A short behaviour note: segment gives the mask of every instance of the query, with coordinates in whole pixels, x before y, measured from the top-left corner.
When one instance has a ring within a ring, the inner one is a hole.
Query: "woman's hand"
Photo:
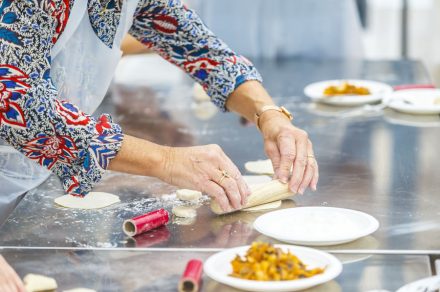
[[[157,176],[168,183],[181,187],[201,191],[214,198],[225,212],[240,208],[245,205],[250,191],[238,169],[230,159],[229,159],[218,145],[205,145],[207,146],[183,147],[170,147],[167,152],[162,173]]]
[[[303,194],[306,188],[310,186],[312,190],[316,190],[319,174],[317,161],[314,156],[312,144],[306,132],[292,125],[290,121],[284,114],[277,111],[270,110],[261,114],[259,124],[263,135],[265,151],[268,157],[271,159],[275,173],[275,178],[279,179],[283,182],[289,182],[289,187],[291,191]],[[288,180],[291,172],[290,181]]]
[[[4,258],[0,255],[0,291],[5,292],[25,292],[25,290],[23,284],[21,280],[16,273],[9,265]]]

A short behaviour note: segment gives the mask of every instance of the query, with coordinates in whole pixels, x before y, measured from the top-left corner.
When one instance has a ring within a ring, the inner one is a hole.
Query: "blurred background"
[[[393,59],[409,58],[422,60],[436,84],[440,85],[440,20],[438,16],[440,9],[440,0],[270,0],[184,0],[189,7],[195,9],[209,27],[236,51],[250,58],[282,58],[295,56],[315,58],[342,58]]]

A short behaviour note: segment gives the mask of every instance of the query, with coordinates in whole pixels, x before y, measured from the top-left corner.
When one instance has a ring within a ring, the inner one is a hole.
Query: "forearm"
[[[141,139],[133,137],[128,135],[124,135],[124,139],[120,150],[114,159],[109,163],[109,169],[113,170],[138,175],[152,176],[161,178],[164,172],[166,159],[169,152],[169,147],[163,146]]]

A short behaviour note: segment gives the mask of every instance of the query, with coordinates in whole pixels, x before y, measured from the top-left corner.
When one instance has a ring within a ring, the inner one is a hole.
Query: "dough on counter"
[[[193,98],[194,100],[199,102],[206,101],[210,101],[210,97],[208,96],[206,92],[203,88],[199,83],[194,83],[193,90]]]
[[[249,161],[245,163],[245,169],[250,172],[252,173],[261,174],[269,174],[273,175],[274,173],[273,167],[270,158],[266,160]]]
[[[27,274],[23,279],[24,285],[27,292],[48,291],[53,291],[57,289],[57,283],[55,279],[41,275],[35,274]]]
[[[184,206],[175,206],[174,208],[173,206],[172,212],[175,216],[179,217],[190,218],[196,217],[197,214],[196,209],[190,207]]]
[[[96,292],[96,290],[85,288],[73,288],[75,289],[63,290],[63,292]]]
[[[91,192],[84,197],[79,197],[70,195],[66,195],[59,197],[54,200],[55,203],[61,206],[69,208],[82,209],[97,209],[106,207],[116,203],[121,202],[118,196],[109,193],[101,192]]]
[[[283,201],[279,200],[277,201],[276,201],[260,205],[243,209],[242,211],[261,211],[270,209],[274,209],[280,207],[282,202]]]
[[[176,192],[176,194],[177,198],[183,201],[194,201],[199,199],[202,195],[202,193],[198,191],[186,189],[178,189]]]

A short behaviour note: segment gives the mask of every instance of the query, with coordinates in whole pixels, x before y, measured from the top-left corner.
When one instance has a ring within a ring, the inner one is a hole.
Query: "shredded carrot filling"
[[[319,268],[307,269],[307,266],[297,257],[289,252],[285,252],[268,243],[254,242],[248,250],[243,259],[238,254],[231,262],[233,270],[231,276],[243,279],[262,281],[281,281],[308,278],[324,272],[324,268]]]
[[[348,95],[369,95],[370,93],[369,89],[365,87],[358,87],[347,82],[345,82],[341,85],[335,86],[330,86],[324,89],[324,95],[327,96]]]

